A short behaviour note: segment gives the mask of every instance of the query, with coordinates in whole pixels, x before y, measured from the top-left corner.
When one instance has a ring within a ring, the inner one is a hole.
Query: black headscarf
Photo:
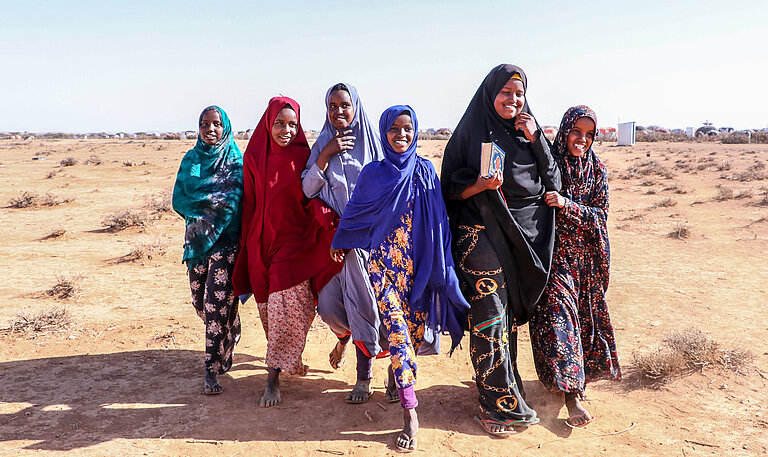
[[[513,75],[518,74],[526,92],[528,87],[525,73],[518,66],[503,64],[492,69],[476,92],[446,147],[442,163],[441,180],[451,223],[454,231],[458,224],[483,224],[502,265],[507,279],[510,309],[518,325],[527,322],[546,284],[552,257],[554,238],[554,210],[546,205],[542,195],[549,190],[560,190],[561,183],[559,170],[549,151],[549,144],[539,127],[538,138],[531,143],[522,132],[514,127],[515,118],[507,121],[499,116],[494,107],[495,97]],[[461,193],[477,180],[480,173],[481,143],[494,142],[505,151],[504,181],[499,191],[484,191],[465,200],[461,199]],[[521,112],[532,114],[527,98]]]

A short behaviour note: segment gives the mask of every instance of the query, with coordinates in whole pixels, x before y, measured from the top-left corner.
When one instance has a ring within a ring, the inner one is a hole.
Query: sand
[[[354,354],[338,372],[330,368],[327,357],[336,339],[319,319],[309,334],[305,360],[311,370],[306,378],[282,377],[282,405],[268,410],[257,406],[266,380],[265,337],[252,301],[242,307],[243,334],[231,372],[221,378],[225,391],[221,396],[202,396],[203,326],[191,307],[185,268],[180,263],[184,221],[171,212],[148,215],[148,225],[110,233],[101,222],[114,211],[129,209],[146,211],[147,197],[170,193],[179,161],[193,141],[68,140],[26,141],[0,141],[0,252],[6,279],[0,286],[0,330],[0,455],[184,455],[188,456],[305,455],[379,456],[395,453],[391,444],[402,423],[399,405],[385,403],[383,388],[386,360],[375,361],[374,395],[366,405],[348,405],[342,400],[354,381]],[[716,143],[642,143],[630,148],[606,143],[595,147],[610,169],[612,269],[608,299],[626,380],[622,383],[603,381],[588,386],[586,406],[597,418],[588,431],[568,429],[561,397],[547,392],[535,377],[527,329],[521,331],[519,364],[530,402],[542,419],[541,424],[507,439],[490,438],[471,420],[477,408],[466,339],[451,359],[444,355],[420,358],[418,387],[420,427],[418,455],[676,455],[765,455],[768,451],[768,391],[766,387],[768,368],[768,262],[768,180],[741,181],[750,165],[756,178],[764,177],[768,145],[724,145]],[[639,381],[632,353],[652,352],[670,332],[698,328],[725,347],[741,347],[755,354],[753,365],[739,373],[711,366],[657,385]],[[73,321],[67,328],[13,334],[8,328],[18,313],[45,310],[65,306]],[[25,191],[73,200],[61,205],[19,209],[6,206]],[[59,275],[82,275],[82,287],[73,298],[60,300],[46,294]],[[140,243],[160,246],[152,257],[129,262],[127,254]],[[424,141],[419,152],[438,163],[445,141]],[[688,228],[689,236],[680,240],[667,235],[679,228]],[[75,157],[77,164],[60,168],[60,160]],[[48,238],[57,227],[67,231],[62,237]],[[103,161],[98,165],[84,163],[94,154]],[[632,166],[649,175],[628,172]]]

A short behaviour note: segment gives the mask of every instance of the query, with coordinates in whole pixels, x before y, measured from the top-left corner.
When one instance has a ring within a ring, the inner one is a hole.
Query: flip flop
[[[590,416],[589,420],[586,422],[582,424],[578,425],[571,423],[571,419],[574,417],[570,417],[565,421],[566,425],[572,428],[583,428],[590,424],[595,420],[595,416]],[[577,417],[584,417],[582,416],[574,416]]]
[[[349,404],[361,404],[367,402],[374,392],[372,388],[367,392],[357,391],[353,390],[345,397],[345,402]],[[364,395],[364,398],[360,400],[356,400],[351,397],[357,394]]]
[[[408,453],[412,452],[417,449],[417,438],[415,434],[413,437],[411,437],[402,431],[401,431],[395,441],[396,451],[403,453]]]
[[[393,403],[400,402],[399,392],[396,387],[392,389],[391,390],[385,381],[384,385],[385,389],[385,400],[389,403]]]
[[[518,433],[513,429],[508,429],[506,424],[496,420],[490,419],[482,419],[479,415],[475,414],[474,417],[474,421],[478,423],[488,434],[496,436],[504,436],[513,434]],[[495,431],[490,429],[489,425],[495,425],[504,427],[504,431]]]
[[[204,385],[204,394],[209,395],[215,395],[222,394],[223,392],[223,388],[221,385],[217,385],[211,386]],[[218,386],[218,389],[215,388]]]

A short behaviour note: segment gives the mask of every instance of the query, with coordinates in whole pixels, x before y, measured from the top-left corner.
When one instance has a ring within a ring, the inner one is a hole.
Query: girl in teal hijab
[[[187,152],[181,162],[174,187],[172,203],[174,210],[185,219],[185,238],[183,260],[188,266],[193,305],[206,326],[206,351],[204,393],[217,395],[223,391],[217,379],[217,374],[223,374],[231,368],[234,349],[240,337],[239,300],[234,294],[231,278],[237,252],[241,220],[241,200],[243,192],[243,156],[234,140],[230,121],[226,113],[217,106],[209,106],[202,111],[199,120],[199,134],[195,147]]]

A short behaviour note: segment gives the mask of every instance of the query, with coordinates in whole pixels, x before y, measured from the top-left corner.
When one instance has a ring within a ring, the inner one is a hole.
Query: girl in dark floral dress
[[[188,266],[193,305],[206,327],[205,348],[206,352],[204,390],[205,394],[218,394],[223,392],[216,375],[225,373],[231,367],[234,349],[240,337],[239,300],[234,295],[231,279],[237,250],[241,219],[240,205],[243,192],[243,157],[233,138],[231,124],[226,113],[218,106],[209,106],[201,114],[199,120],[199,134],[196,145],[183,157],[176,179],[172,201],[173,207],[185,220],[185,239],[183,260]]]
[[[562,192],[547,192],[545,199],[548,205],[558,208],[556,218],[556,241],[552,268],[548,284],[530,323],[530,330],[535,363],[539,378],[551,390],[564,392],[566,406],[569,413],[568,424],[575,427],[586,426],[593,418],[580,402],[586,383],[600,379],[620,379],[621,375],[613,330],[605,297],[609,279],[610,250],[607,228],[608,201],[607,169],[591,148],[596,130],[596,114],[589,108],[582,105],[570,108],[566,111],[553,147],[553,154],[562,174]]]

